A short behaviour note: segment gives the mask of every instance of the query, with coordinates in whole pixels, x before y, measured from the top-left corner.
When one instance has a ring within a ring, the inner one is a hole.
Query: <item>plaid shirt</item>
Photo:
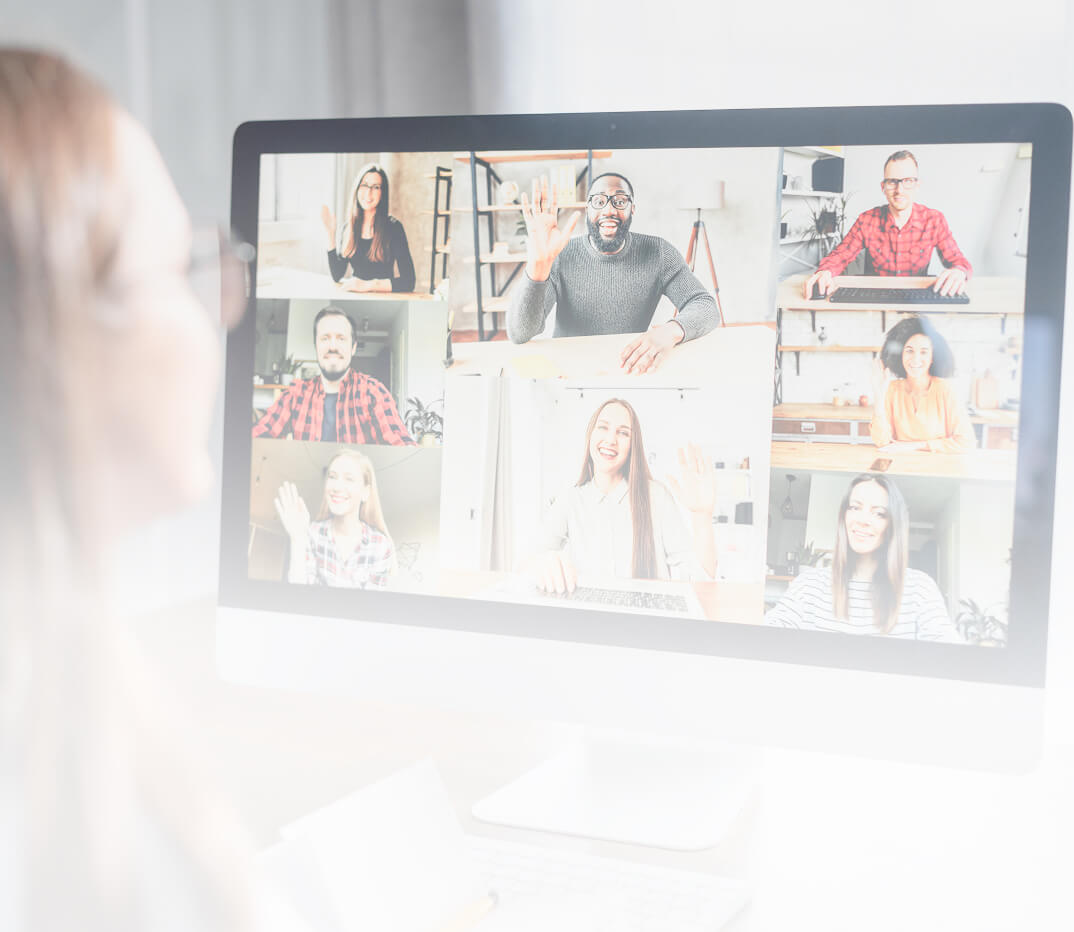
[[[393,565],[394,549],[390,537],[361,522],[361,540],[351,554],[341,555],[337,550],[331,528],[332,520],[311,522],[306,552],[306,583],[351,588],[384,588]]]
[[[817,269],[839,275],[856,258],[863,248],[867,250],[866,273],[887,276],[914,276],[927,275],[933,249],[938,250],[944,266],[961,269],[969,279],[972,272],[971,265],[959,249],[942,212],[914,203],[910,218],[901,229],[895,224],[886,205],[873,208],[860,214],[847,235],[819,265]]]
[[[395,401],[383,384],[376,379],[349,368],[340,383],[336,403],[338,438],[326,438],[344,443],[369,444],[411,445],[415,443],[407,431],[399,415]],[[322,440],[325,392],[321,378],[317,378],[297,381],[280,396],[253,427],[252,437],[268,435],[277,438],[289,432],[295,440]]]

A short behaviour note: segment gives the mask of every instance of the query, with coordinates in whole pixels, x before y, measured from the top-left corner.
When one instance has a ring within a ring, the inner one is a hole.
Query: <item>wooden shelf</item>
[[[486,298],[482,297],[482,307],[485,312],[501,313],[508,311],[511,301],[510,294],[496,297]],[[477,313],[477,306],[476,302],[470,302],[461,308],[462,311],[468,313]]]
[[[489,163],[509,163],[541,161],[586,160],[589,156],[589,150],[565,150],[561,151],[525,150],[510,150],[506,151],[474,152],[477,158]],[[610,158],[612,154],[611,150],[592,150],[592,159],[605,159]],[[458,161],[469,161],[470,152],[457,152],[454,157]]]
[[[482,264],[521,264],[527,262],[527,253],[494,254],[490,253],[481,254],[480,260]],[[471,255],[462,260],[472,264],[474,259]]]
[[[507,205],[478,206],[478,213],[494,213],[517,212],[522,210],[522,204],[505,204]],[[557,209],[566,210],[581,209],[585,209],[587,205],[583,202],[557,203]],[[472,208],[468,207],[457,207],[452,209],[452,213],[472,213]]]
[[[784,146],[784,151],[799,155],[810,157],[843,157],[842,147],[830,147],[832,148],[809,146]]]
[[[831,346],[821,345],[782,345],[776,348],[780,352],[809,352],[832,353],[879,353],[882,348],[881,346],[851,346],[835,345]]]
[[[873,416],[873,406],[845,405],[836,405],[828,403],[784,403],[773,407],[772,419],[797,420],[812,420],[827,421],[832,420],[868,422]],[[968,410],[968,416],[971,423],[984,424],[1000,427],[1016,427],[1018,423],[1018,412],[1004,409]]]
[[[841,196],[843,192],[832,192],[797,189],[783,189],[782,194],[785,198],[786,196],[797,197],[822,198],[826,197],[836,198]]]
[[[839,345],[831,346],[809,345],[777,345],[777,353],[781,356],[786,352],[793,352],[795,356],[795,367],[796,375],[800,375],[800,354],[804,352],[809,353],[872,353],[875,357],[881,350],[882,346],[843,346]],[[782,367],[782,360],[779,365]]]
[[[449,169],[442,169],[440,175],[441,178],[445,177],[451,177],[453,171]],[[432,180],[436,180],[438,174],[434,173],[425,173],[423,177]]]
[[[813,420],[871,420],[873,411],[872,406],[844,405],[836,405],[828,403],[786,403],[774,406],[772,415],[774,419]]]

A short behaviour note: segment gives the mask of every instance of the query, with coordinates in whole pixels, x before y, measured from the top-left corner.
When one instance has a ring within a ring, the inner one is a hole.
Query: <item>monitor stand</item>
[[[726,835],[758,784],[760,751],[699,740],[647,737],[602,730],[586,730],[558,753],[474,805],[471,814],[480,821],[508,826],[681,851],[699,851],[717,846]]]

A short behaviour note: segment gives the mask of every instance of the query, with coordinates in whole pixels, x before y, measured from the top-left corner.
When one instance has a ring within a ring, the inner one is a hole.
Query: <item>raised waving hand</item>
[[[555,189],[550,191],[547,175],[533,181],[532,201],[522,194],[522,212],[527,232],[527,261],[526,272],[532,281],[546,281],[553,262],[566,245],[579,221],[579,213],[574,214],[564,230],[558,228],[558,209]]]

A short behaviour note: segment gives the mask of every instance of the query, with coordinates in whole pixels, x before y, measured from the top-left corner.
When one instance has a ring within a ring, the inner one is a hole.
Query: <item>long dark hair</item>
[[[590,441],[601,412],[611,404],[621,405],[627,412],[630,420],[631,439],[626,476],[630,501],[633,528],[632,573],[633,578],[655,578],[657,574],[650,491],[651,474],[647,463],[639,420],[633,407],[625,400],[613,398],[601,404],[590,418],[586,432],[582,468],[576,485],[580,486],[592,480],[594,472],[590,451]]]
[[[857,556],[850,547],[846,527],[846,517],[852,492],[859,484],[873,481],[886,491],[888,497],[887,516],[887,527],[877,553],[877,566],[870,588],[874,624],[881,633],[889,633],[897,622],[908,561],[909,547],[909,518],[906,503],[897,486],[887,477],[877,474],[861,474],[852,481],[840,505],[832,567],[833,610],[837,619],[846,620],[849,614],[849,583],[853,577]]]
[[[381,185],[381,197],[375,209],[373,224],[373,233],[367,258],[373,262],[383,262],[387,249],[389,214],[389,182],[386,172],[382,166],[376,163],[368,163],[359,170],[351,189],[348,204],[349,212],[343,247],[342,256],[349,258],[355,254],[364,224],[364,211],[358,200],[358,188],[367,174],[374,173],[379,177]]]

